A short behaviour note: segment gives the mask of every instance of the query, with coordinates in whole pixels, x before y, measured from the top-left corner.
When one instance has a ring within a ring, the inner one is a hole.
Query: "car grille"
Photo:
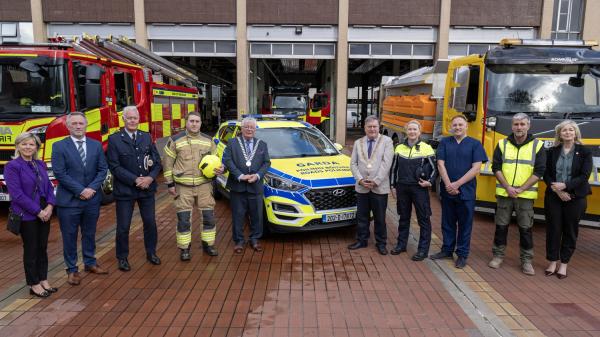
[[[322,189],[316,189],[306,192],[305,195],[315,208],[318,211],[337,209],[355,207],[357,202],[354,186],[347,186],[345,187]],[[339,192],[343,190],[343,193]],[[341,195],[335,195],[337,194],[343,194]]]
[[[331,222],[324,223],[319,217],[318,219],[314,219],[309,221],[308,223],[304,225],[304,228],[311,228],[313,229],[330,227],[337,227],[350,226],[355,225],[357,221],[356,219]]]

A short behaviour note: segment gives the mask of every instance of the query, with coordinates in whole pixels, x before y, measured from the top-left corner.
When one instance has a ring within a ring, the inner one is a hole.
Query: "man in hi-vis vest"
[[[516,220],[519,227],[520,237],[520,256],[522,272],[527,275],[535,275],[532,264],[533,254],[533,245],[532,230],[534,213],[533,205],[538,195],[538,181],[543,177],[546,160],[543,142],[528,134],[530,127],[530,117],[523,113],[516,113],[512,119],[512,134],[505,139],[500,140],[494,151],[492,169],[497,179],[496,189],[497,205],[495,218],[496,228],[493,249],[493,258],[487,266],[496,269],[500,267],[504,259],[507,240],[508,229],[513,211],[516,213]]]

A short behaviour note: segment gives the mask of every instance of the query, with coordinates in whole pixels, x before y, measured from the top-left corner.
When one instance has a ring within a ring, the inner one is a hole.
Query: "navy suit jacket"
[[[84,207],[90,204],[96,204],[100,205],[102,198],[101,186],[105,179],[107,174],[108,168],[101,143],[96,140],[86,137],[86,165],[84,166],[78,151],[70,136],[53,144],[52,155],[52,169],[56,178],[59,182],[56,194],[56,205],[60,207]],[[89,200],[80,200],[80,194],[86,188],[90,188],[98,192]]]
[[[153,196],[156,191],[157,187],[156,179],[161,169],[160,156],[153,142],[149,133],[137,130],[135,144],[130,136],[124,129],[109,136],[106,156],[110,170],[114,177],[113,185],[115,198],[120,199],[143,198]],[[151,176],[154,180],[147,190],[143,190],[136,187],[135,179],[141,176]],[[152,165],[149,165],[149,160],[151,160]]]
[[[250,167],[246,167],[246,162],[239,144],[242,137],[229,140],[228,145],[225,150],[223,156],[223,162],[229,171],[229,174],[226,186],[232,191],[237,192],[248,192],[258,194],[263,193],[263,178],[271,164],[267,146],[265,142],[261,141],[257,144],[258,140],[255,137],[253,141],[254,146],[258,146]],[[243,174],[258,174],[261,178],[254,183],[250,184],[245,181],[238,181],[238,177]]]

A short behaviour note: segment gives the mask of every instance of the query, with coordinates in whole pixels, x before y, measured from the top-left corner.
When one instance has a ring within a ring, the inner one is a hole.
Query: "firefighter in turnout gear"
[[[183,262],[191,260],[190,249],[192,238],[192,211],[195,207],[201,212],[203,225],[201,232],[202,248],[210,256],[219,255],[214,246],[216,235],[216,223],[214,215],[215,202],[212,193],[212,179],[205,177],[199,165],[204,156],[214,154],[217,148],[210,138],[200,133],[201,117],[197,112],[192,112],[187,115],[186,130],[171,137],[165,147],[165,155],[163,159],[164,176],[167,184],[169,193],[174,196],[178,219],[176,234],[177,245],[181,252],[180,258]],[[216,175],[222,174],[225,166],[222,165],[214,170]]]
[[[500,268],[504,258],[507,241],[508,228],[513,211],[516,213],[516,221],[518,225],[520,234],[520,256],[522,272],[527,275],[534,275],[535,273],[532,263],[533,257],[533,241],[532,232],[534,212],[534,203],[538,195],[538,182],[543,176],[545,169],[546,159],[542,141],[534,138],[528,133],[530,126],[530,119],[528,115],[523,113],[516,113],[512,119],[512,134],[507,138],[499,141],[494,153],[492,169],[497,179],[496,191],[497,203],[497,208],[495,217],[496,227],[493,246],[493,259],[489,262],[488,266],[495,269]]]

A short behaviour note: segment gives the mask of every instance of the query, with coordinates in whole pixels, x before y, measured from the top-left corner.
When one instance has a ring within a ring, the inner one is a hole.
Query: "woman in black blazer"
[[[545,272],[546,277],[556,274],[559,279],[567,278],[567,265],[575,249],[580,218],[585,214],[587,203],[586,196],[592,192],[588,182],[593,166],[591,151],[581,144],[581,134],[579,128],[573,120],[565,120],[555,127],[555,142],[553,147],[548,150],[546,170],[544,176],[547,187],[545,195],[545,213],[547,222],[546,249],[546,257],[550,264]]]

